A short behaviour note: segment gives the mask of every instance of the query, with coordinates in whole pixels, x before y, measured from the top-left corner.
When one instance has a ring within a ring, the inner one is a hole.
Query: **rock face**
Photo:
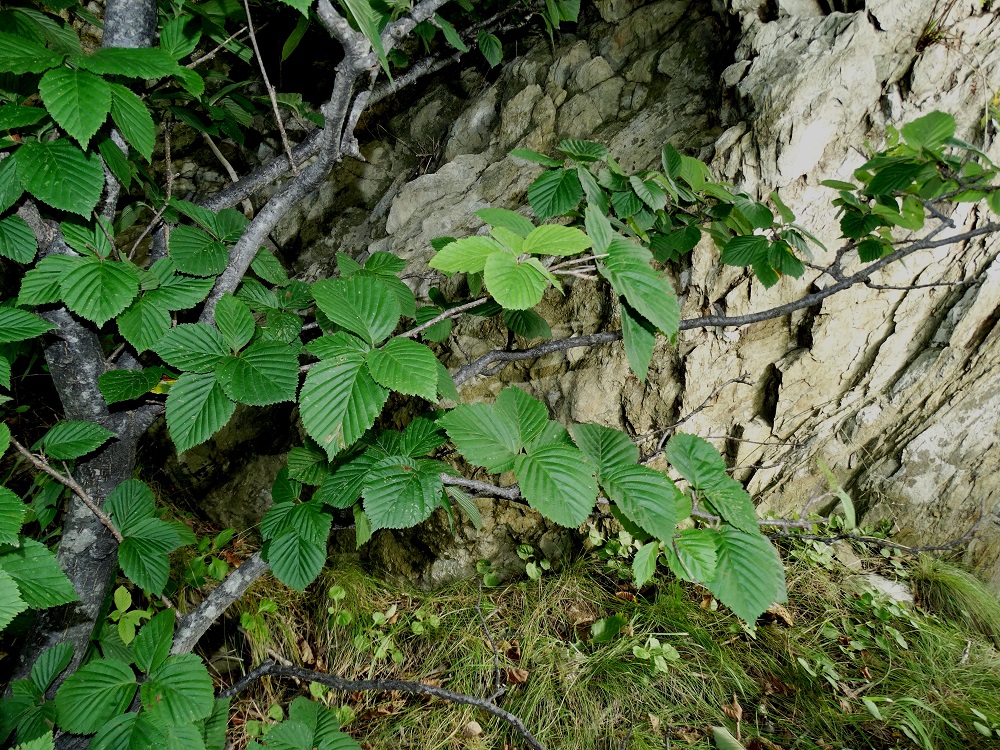
[[[330,273],[336,252],[390,251],[413,262],[418,294],[443,282],[425,266],[434,236],[473,234],[481,225],[472,212],[489,205],[521,208],[538,167],[507,157],[510,148],[552,149],[562,138],[587,138],[604,142],[626,170],[654,167],[664,142],[709,161],[717,174],[763,199],[774,189],[829,249],[838,247],[838,225],[823,178],[847,178],[864,160],[855,147],[883,140],[887,128],[939,108],[957,115],[961,136],[982,145],[984,108],[1000,87],[1000,19],[976,2],[938,3],[933,0],[660,0],[596,0],[575,37],[565,36],[552,51],[546,40],[510,61],[492,83],[471,69],[430,86],[425,96],[362,147],[368,162],[348,165],[276,232],[306,278]],[[877,277],[882,289],[849,289],[806,311],[741,329],[685,331],[674,349],[660,342],[645,385],[630,375],[621,344],[556,353],[465,384],[463,399],[490,398],[509,382],[533,391],[561,419],[599,422],[652,437],[642,446],[650,450],[665,428],[697,409],[682,429],[714,440],[765,511],[793,512],[826,488],[817,461],[823,460],[849,489],[867,519],[890,517],[908,542],[927,544],[953,539],[984,513],[979,537],[964,548],[967,560],[1000,591],[1000,269],[995,237],[915,255]],[[529,531],[506,507],[483,504],[488,524],[514,545],[461,529],[462,552],[441,542],[451,536],[439,518],[405,538],[428,559],[401,561],[399,539],[376,540],[372,553],[384,568],[429,584],[473,573],[477,557],[508,557],[520,534],[540,544],[548,529]],[[739,269],[720,266],[717,250],[706,240],[675,278],[686,318],[712,311],[734,315],[770,308],[829,282],[815,273],[765,289]],[[539,308],[558,337],[617,327],[614,302],[590,282],[578,282],[564,298],[552,293]],[[442,356],[452,368],[506,342],[506,335],[475,319],[459,324],[453,348]],[[985,208],[964,203],[952,216],[958,232],[986,221]],[[985,148],[997,161],[1000,150],[987,143]],[[564,540],[549,537],[553,553]]]

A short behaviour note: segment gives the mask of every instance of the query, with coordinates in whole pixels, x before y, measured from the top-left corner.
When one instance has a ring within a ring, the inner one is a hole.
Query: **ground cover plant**
[[[503,389],[492,403],[463,403],[457,387],[475,377],[494,377],[506,363],[622,339],[634,375],[645,379],[656,340],[691,328],[744,326],[815,305],[909,256],[996,232],[996,222],[957,232],[948,213],[956,202],[981,201],[1000,212],[995,166],[972,145],[955,137],[955,118],[935,111],[893,132],[850,182],[826,182],[840,215],[843,244],[824,267],[809,259],[825,250],[775,193],[761,200],[713,179],[704,163],[665,144],[659,166],[629,174],[600,143],[565,139],[551,155],[520,148],[510,156],[545,168],[528,190],[526,210],[482,209],[483,234],[435,239],[429,266],[445,276],[463,275],[463,295],[418,299],[402,279],[408,263],[388,252],[374,252],[362,263],[339,255],[337,277],[310,282],[293,279],[263,243],[278,221],[343,159],[359,156],[354,131],[366,106],[475,45],[491,66],[502,56],[499,27],[539,19],[550,34],[577,18],[579,3],[553,0],[538,8],[425,0],[414,5],[355,1],[287,4],[340,44],[329,99],[316,109],[276,92],[263,75],[264,96],[256,102],[211,66],[217,54],[259,63],[250,5],[109,3],[103,19],[62,0],[54,3],[10,5],[0,13],[0,253],[4,266],[0,321],[0,450],[31,468],[35,480],[0,488],[0,626],[16,637],[18,659],[3,707],[0,734],[23,747],[223,747],[232,696],[268,674],[347,688],[343,679],[281,663],[267,663],[218,694],[203,659],[191,653],[202,636],[266,572],[300,592],[322,575],[335,516],[351,518],[358,547],[377,530],[411,528],[438,510],[477,517],[470,493],[523,502],[554,523],[577,528],[606,507],[637,544],[627,568],[640,590],[660,574],[701,586],[750,630],[762,613],[786,600],[786,573],[766,528],[813,528],[816,519],[764,520],[717,450],[706,439],[677,432],[653,456],[641,454],[626,432],[594,424],[559,424],[541,401],[516,386]],[[161,417],[178,453],[203,443],[226,424],[237,407],[295,403],[306,440],[290,452],[259,530],[264,544],[245,559],[225,559],[226,537],[199,538],[186,523],[164,515],[149,484],[135,477],[136,451]],[[449,373],[433,350],[460,314],[496,318],[514,334],[535,339],[551,332],[535,308],[545,294],[571,293],[570,278],[602,278],[618,304],[622,328],[493,352]],[[742,316],[684,319],[668,273],[686,261],[706,235],[728,265],[745,267],[765,287],[814,269],[831,283],[791,303]],[[241,139],[254,118],[273,111],[286,153],[199,204],[172,195],[168,122],[180,121],[209,138]],[[314,701],[295,701],[262,741],[267,747],[357,747],[338,715]],[[351,688],[410,691],[475,706],[506,721],[529,747],[542,747],[526,720],[497,703],[431,684],[361,682]],[[18,418],[41,361],[62,406],[58,421],[36,435]],[[377,659],[406,660],[392,633],[400,612],[385,609],[366,638]],[[674,648],[651,631],[632,655],[655,673],[675,659]],[[384,429],[380,418],[390,399],[409,399],[417,414],[403,430]],[[176,591],[212,578],[222,581],[193,611],[179,611]],[[282,124],[282,107],[299,111],[316,126],[293,147]],[[274,606],[263,602],[242,612],[244,631],[265,633]],[[413,636],[442,627],[439,613],[407,614]],[[278,188],[252,212],[232,208],[280,179]],[[545,562],[526,550],[531,576],[544,579]],[[348,619],[345,586],[330,616]],[[153,159],[162,137],[165,179]],[[662,453],[672,474],[647,465]],[[500,487],[496,477],[511,471],[517,484]],[[171,559],[190,563],[172,577]],[[854,510],[841,492],[848,526]]]

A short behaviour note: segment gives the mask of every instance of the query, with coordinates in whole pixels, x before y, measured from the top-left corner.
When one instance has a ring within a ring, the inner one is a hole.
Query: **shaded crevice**
[[[776,418],[782,381],[782,374],[775,364],[769,364],[765,371],[761,388],[762,394],[761,404],[757,414],[762,418],[773,428]]]

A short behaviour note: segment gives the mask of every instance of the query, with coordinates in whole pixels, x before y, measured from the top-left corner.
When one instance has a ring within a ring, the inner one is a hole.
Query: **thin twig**
[[[506,694],[506,687],[503,683],[503,679],[499,659],[499,652],[491,634],[481,607],[483,595],[483,581],[480,577],[478,587],[478,598],[476,606],[476,610],[493,655],[494,669],[493,667],[494,685],[494,691],[488,700],[495,705],[497,699]]]
[[[138,248],[140,244],[146,237],[156,226],[169,205],[166,201],[163,206],[155,213],[153,217],[136,240],[126,256],[131,260]]]
[[[301,175],[295,161],[280,112],[275,89],[270,83],[262,57],[260,53],[253,25],[249,3],[249,0],[244,0],[244,5],[247,16],[247,27],[255,56],[262,74],[263,83],[270,99],[280,137],[293,174],[297,177]]]
[[[424,323],[397,335],[396,338],[412,338],[427,329],[441,322],[454,317],[466,311],[482,305],[490,298],[486,296],[449,309],[437,316]]]
[[[348,692],[380,692],[395,691],[413,694],[434,696],[454,703],[476,707],[508,723],[521,737],[531,750],[546,750],[527,728],[520,718],[486,700],[418,682],[384,679],[350,680],[326,673],[299,667],[279,665],[270,660],[265,660],[255,669],[219,694],[219,698],[231,698],[264,676],[295,678],[321,684],[333,689]]]
[[[236,39],[246,31],[248,27],[244,26],[226,39],[216,47],[208,53],[189,63],[186,67],[192,69],[201,63],[206,62],[212,59],[230,42]]]
[[[218,147],[208,133],[202,132],[201,134],[204,140],[228,174],[233,184],[239,183],[239,176],[235,169]],[[253,206],[247,197],[242,202],[244,214],[249,218],[253,218]]]
[[[503,488],[486,482],[441,473],[442,484],[463,487],[479,493],[510,500],[524,502],[520,490],[516,485],[507,488]]]

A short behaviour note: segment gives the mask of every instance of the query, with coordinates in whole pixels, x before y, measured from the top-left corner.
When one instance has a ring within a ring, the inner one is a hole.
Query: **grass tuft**
[[[976,576],[959,566],[937,557],[922,555],[911,572],[911,579],[916,596],[926,609],[988,639],[996,646],[1000,647],[1000,600]]]

